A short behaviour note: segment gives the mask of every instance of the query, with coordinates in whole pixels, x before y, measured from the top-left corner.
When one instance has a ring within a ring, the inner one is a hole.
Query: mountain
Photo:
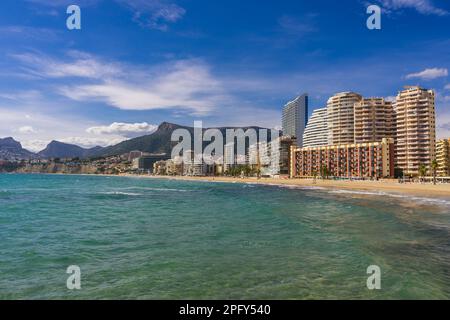
[[[183,126],[166,122],[163,122],[154,133],[147,135],[124,141],[116,145],[104,148],[99,152],[94,154],[95,157],[103,157],[123,154],[132,151],[139,151],[151,153],[162,153],[171,154],[172,149],[178,142],[171,142],[171,137],[174,130],[181,129],[186,129],[191,133],[191,137],[193,137],[194,128],[192,127]],[[226,129],[242,129],[245,131],[248,129],[254,129],[259,132],[260,127],[242,127],[236,128],[230,127],[214,128],[221,131],[225,138]],[[203,130],[207,130],[205,127]]]
[[[104,149],[101,147],[95,147],[90,149],[86,149],[75,145],[64,143],[56,141],[53,141],[48,144],[46,148],[38,153],[39,156],[43,158],[88,158],[97,153],[101,152]]]
[[[37,155],[23,148],[22,147],[21,143],[17,141],[10,137],[6,138],[0,140],[0,159],[7,160],[25,160],[29,159],[38,158]]]

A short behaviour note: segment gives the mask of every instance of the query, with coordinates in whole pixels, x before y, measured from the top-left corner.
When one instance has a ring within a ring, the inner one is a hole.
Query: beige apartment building
[[[330,98],[327,103],[328,138],[328,145],[350,144],[354,144],[354,105],[362,100],[362,96],[356,93],[350,92],[343,92],[335,95]]]
[[[396,115],[396,155],[397,167],[403,170],[403,174],[408,175],[418,175],[420,165],[424,165],[429,169],[436,155],[436,135],[435,112],[435,95],[434,91],[421,88],[417,86],[408,86],[398,94],[394,104],[394,108]]]
[[[355,103],[354,108],[354,143],[358,144],[363,143],[367,143],[376,141],[380,141],[384,138],[395,138],[395,116],[393,106],[391,102],[387,101],[383,98],[365,98],[360,101]]]
[[[450,137],[449,139],[445,139],[439,140],[436,144],[436,160],[438,164],[437,175],[443,177],[450,177]]]

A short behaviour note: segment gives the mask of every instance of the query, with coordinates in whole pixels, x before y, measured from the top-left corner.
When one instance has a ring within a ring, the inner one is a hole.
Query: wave
[[[122,188],[122,189],[127,190],[140,190],[157,191],[161,191],[178,192],[192,192],[193,190],[180,189],[170,188],[164,188],[146,187],[130,187],[126,188]]]
[[[336,194],[361,195],[378,196],[395,198],[404,200],[417,202],[425,204],[441,205],[446,206],[450,206],[450,200],[435,198],[418,197],[416,196],[404,195],[393,193],[389,193],[378,191],[379,192],[373,191],[368,191],[346,190],[332,190],[327,193]]]
[[[114,191],[110,192],[103,192],[99,194],[106,195],[115,195],[132,196],[143,196],[143,194],[139,193],[123,192],[117,191]]]
[[[326,188],[317,186],[307,186],[295,185],[283,184],[269,183],[251,182],[247,182],[244,184],[254,186],[270,186],[282,188],[286,189],[299,190],[326,190]]]

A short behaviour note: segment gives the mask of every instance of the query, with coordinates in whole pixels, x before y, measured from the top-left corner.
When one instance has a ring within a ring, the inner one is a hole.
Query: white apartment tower
[[[303,135],[303,147],[311,147],[326,146],[328,143],[328,133],[327,112],[327,108],[321,108],[315,110],[312,115],[306,127],[305,131]]]

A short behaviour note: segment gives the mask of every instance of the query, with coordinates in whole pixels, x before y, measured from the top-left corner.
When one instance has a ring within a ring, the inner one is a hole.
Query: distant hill
[[[83,148],[76,145],[69,144],[56,141],[53,141],[48,144],[46,148],[37,154],[42,158],[88,158],[92,156],[97,153],[101,152],[104,149],[101,147],[96,147],[89,149]]]
[[[0,139],[0,159],[7,160],[25,160],[37,158],[39,157],[37,155],[23,148],[20,142],[16,141],[11,137],[7,137],[9,138]]]
[[[174,142],[171,142],[171,137],[174,130],[181,129],[185,129],[189,131],[193,137],[194,128],[166,122],[163,122],[154,133],[147,135],[124,141],[116,145],[104,148],[99,152],[94,154],[94,156],[101,157],[119,155],[137,150],[139,151],[151,153],[163,153],[170,154],[173,147],[178,143]],[[225,127],[221,128],[215,128],[221,131],[225,138],[226,129],[242,129],[245,131],[250,128],[258,130],[263,128],[258,127]],[[205,127],[204,130],[208,130]]]

